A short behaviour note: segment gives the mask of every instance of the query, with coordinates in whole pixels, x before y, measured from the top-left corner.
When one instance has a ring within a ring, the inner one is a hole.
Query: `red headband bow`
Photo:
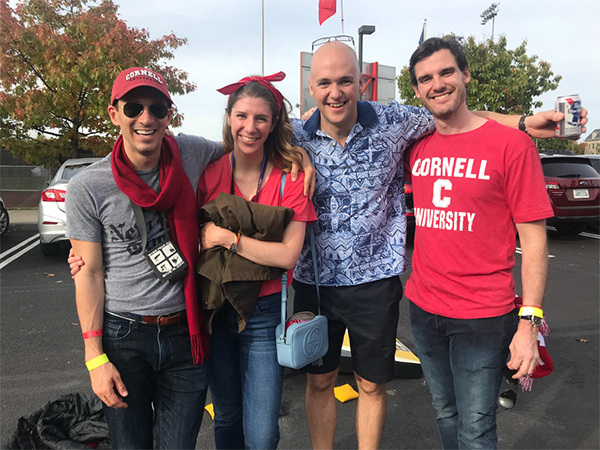
[[[225,95],[231,95],[250,82],[255,81],[267,87],[274,97],[277,105],[277,115],[279,115],[283,101],[283,95],[270,83],[276,81],[282,81],[287,75],[281,71],[272,75],[262,77],[252,76],[243,78],[237,82],[216,90]]]

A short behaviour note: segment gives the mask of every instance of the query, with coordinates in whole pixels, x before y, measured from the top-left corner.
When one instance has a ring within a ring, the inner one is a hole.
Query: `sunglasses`
[[[314,53],[315,49],[320,46],[326,43],[333,41],[337,41],[346,43],[351,44],[355,51],[355,46],[353,37],[348,35],[338,35],[334,36],[325,37],[318,39],[312,42],[312,52]]]
[[[123,104],[123,113],[129,118],[135,118],[141,115],[145,108],[143,104],[131,102]],[[153,103],[148,106],[148,108],[151,114],[158,119],[164,119],[167,115],[170,108],[166,105],[162,103]]]

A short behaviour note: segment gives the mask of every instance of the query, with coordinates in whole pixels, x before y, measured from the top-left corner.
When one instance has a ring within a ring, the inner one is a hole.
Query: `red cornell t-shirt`
[[[406,296],[418,306],[431,313],[459,319],[496,317],[514,310],[515,285],[511,270],[515,264],[516,228],[514,224],[541,220],[553,215],[546,191],[538,151],[531,139],[520,131],[502,126],[489,119],[485,124],[473,131],[452,135],[443,135],[436,132],[416,143],[406,156],[406,165],[411,171],[416,224],[415,241],[412,261],[413,271],[406,285]]]
[[[289,174],[286,178],[283,200],[280,196],[282,169],[274,165],[270,174],[261,187],[258,198],[258,203],[273,206],[282,206],[293,209],[295,213],[292,221],[311,222],[318,220],[312,203],[303,193],[304,181],[304,173],[300,172],[297,180],[293,183]],[[200,177],[198,185],[198,204],[203,205],[213,200],[222,192],[230,193],[231,179],[232,175],[230,161],[232,153],[228,153],[216,161],[208,165]],[[281,292],[281,276],[275,280],[264,281],[259,295],[263,296]],[[237,187],[234,183],[234,192],[236,196],[244,197]],[[291,284],[293,271],[289,269],[287,286]]]

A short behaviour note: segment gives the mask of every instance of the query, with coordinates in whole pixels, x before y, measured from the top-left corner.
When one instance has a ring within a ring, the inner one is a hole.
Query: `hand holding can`
[[[555,111],[563,113],[565,115],[563,120],[557,123],[555,133],[557,138],[574,140],[579,138],[582,132],[582,125],[581,121],[582,109],[581,99],[576,93],[575,95],[563,96],[557,98],[555,106]]]

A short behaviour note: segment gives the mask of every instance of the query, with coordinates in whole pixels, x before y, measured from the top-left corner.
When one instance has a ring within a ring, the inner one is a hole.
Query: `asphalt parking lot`
[[[600,235],[588,233],[566,238],[549,229],[549,275],[544,308],[550,329],[547,345],[556,369],[549,377],[534,381],[532,392],[520,392],[514,410],[498,409],[499,448],[532,449],[600,449],[599,380],[600,275]],[[73,392],[91,393],[88,376],[83,363],[83,349],[74,299],[74,287],[66,264],[67,248],[57,257],[43,257],[36,243],[36,225],[30,222],[20,222],[11,216],[12,224],[8,234],[1,240],[0,271],[0,443],[4,444],[20,417],[28,414],[61,395]],[[395,378],[388,386],[388,418],[381,447],[388,449],[420,449],[439,448],[431,401],[424,379]],[[303,405],[305,382],[303,372],[286,370],[281,420],[281,449],[302,449],[310,447]],[[345,449],[356,448],[354,425],[355,401],[338,404],[338,425],[334,448]],[[402,300],[397,334],[400,340],[413,349],[406,302]],[[211,417],[206,412],[196,448],[214,449]],[[340,375],[339,384],[355,384],[351,375]],[[516,256],[515,277],[519,286],[520,255]]]

